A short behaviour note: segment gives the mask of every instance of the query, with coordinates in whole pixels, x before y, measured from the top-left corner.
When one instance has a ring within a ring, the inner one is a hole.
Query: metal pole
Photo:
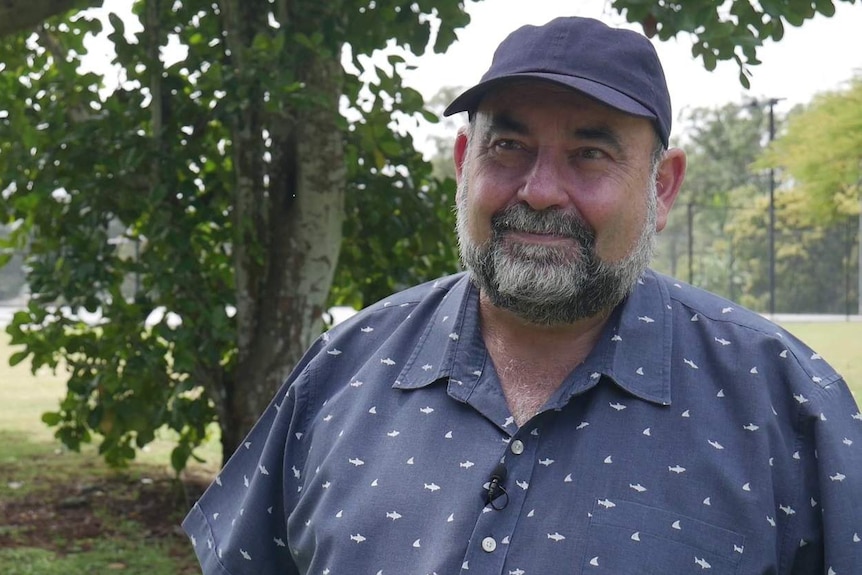
[[[693,234],[693,224],[694,204],[690,201],[687,206],[688,244],[688,283],[692,285],[694,284],[693,259],[693,245],[694,241]]]
[[[769,238],[769,310],[770,316],[774,316],[775,312],[775,196],[775,177],[774,168],[770,167],[769,172],[769,226],[768,230]],[[778,100],[771,97],[768,101],[769,111],[769,143],[773,141],[775,136],[774,113],[774,106]]]

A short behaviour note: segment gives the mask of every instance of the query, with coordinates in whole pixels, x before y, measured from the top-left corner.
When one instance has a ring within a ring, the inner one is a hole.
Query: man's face
[[[650,122],[612,110],[574,92],[545,83],[517,84],[486,98],[477,113],[472,135],[460,163],[457,224],[462,261],[472,272],[483,294],[496,306],[508,310],[530,322],[543,325],[566,325],[611,309],[623,299],[651,260],[657,223],[656,177],[651,164],[656,141]]]

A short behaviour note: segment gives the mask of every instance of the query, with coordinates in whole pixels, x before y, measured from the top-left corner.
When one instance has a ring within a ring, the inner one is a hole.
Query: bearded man
[[[561,18],[516,30],[500,45],[483,80],[454,100],[445,113],[467,112],[469,123],[456,136],[457,231],[465,272],[399,293],[367,309],[320,338],[303,358],[247,439],[184,522],[206,574],[603,574],[793,574],[862,572],[862,508],[850,502],[862,500],[862,418],[843,379],[805,345],[761,317],[727,301],[649,270],[655,234],[662,229],[685,176],[685,152],[668,148],[672,113],[663,71],[651,43],[641,35],[583,18]]]

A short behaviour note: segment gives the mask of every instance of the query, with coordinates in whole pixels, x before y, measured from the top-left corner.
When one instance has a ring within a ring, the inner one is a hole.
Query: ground
[[[176,559],[177,575],[191,575],[199,572],[187,539],[179,526],[186,511],[202,492],[209,480],[204,477],[188,477],[181,482],[165,474],[160,477],[121,472],[77,476],[67,481],[54,480],[55,474],[48,475],[49,485],[42,484],[38,489],[27,491],[23,485],[19,487],[7,468],[0,467],[0,485],[12,491],[22,491],[21,496],[0,497],[0,549],[27,548],[43,549],[56,553],[58,557],[89,552],[92,547],[107,540],[127,541],[133,538],[138,545],[151,542]],[[108,566],[119,571],[127,567],[119,561]]]

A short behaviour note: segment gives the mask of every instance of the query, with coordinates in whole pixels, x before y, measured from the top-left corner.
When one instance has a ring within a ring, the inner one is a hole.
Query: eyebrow
[[[580,127],[571,131],[570,136],[574,139],[590,141],[607,145],[613,148],[617,152],[621,154],[624,150],[623,143],[617,131],[605,124],[591,127]],[[485,135],[488,140],[494,133],[507,132],[523,135],[529,135],[530,130],[526,124],[513,117],[507,112],[493,113]]]

